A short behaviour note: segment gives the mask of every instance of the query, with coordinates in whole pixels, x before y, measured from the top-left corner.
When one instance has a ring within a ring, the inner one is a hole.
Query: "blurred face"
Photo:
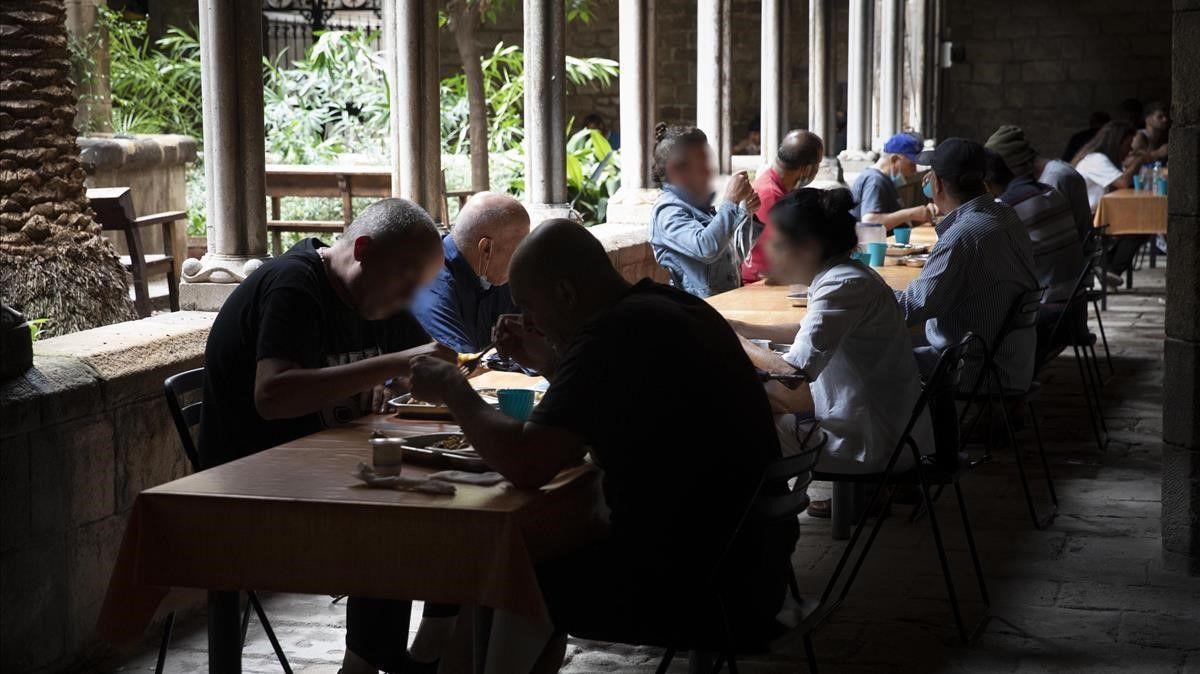
[[[390,240],[377,241],[368,236],[360,236],[353,242],[355,259],[360,267],[360,274],[351,290],[359,313],[367,320],[379,320],[392,317],[409,306],[417,290],[433,280],[442,266],[442,257],[440,246],[427,245],[414,248],[409,241],[394,237]]]
[[[896,154],[892,156],[893,162],[892,167],[895,174],[902,175],[906,181],[911,179],[917,173],[917,166],[913,161],[904,156]]]
[[[687,192],[694,200],[700,201],[706,200],[711,191],[711,185],[714,174],[711,158],[711,152],[707,144],[689,146],[681,159],[668,167],[667,176],[668,181]]]
[[[509,266],[516,249],[530,230],[527,222],[522,226],[514,226],[505,231],[504,236],[481,238],[476,247],[477,263],[475,267],[478,271],[480,277],[485,278],[493,285],[503,285],[509,282]]]
[[[925,179],[928,183],[929,187],[927,194],[931,194],[931,200],[936,206],[940,213],[947,214],[954,210],[955,206],[946,190],[943,181],[938,177],[934,171],[930,170]]]
[[[1160,131],[1168,129],[1170,125],[1170,120],[1168,114],[1163,110],[1156,110],[1145,117],[1145,122],[1146,126],[1152,129]]]
[[[813,279],[823,266],[824,262],[820,245],[814,240],[795,242],[777,230],[777,234],[769,239],[767,253],[771,271],[771,276],[781,282],[790,283],[811,284]]]

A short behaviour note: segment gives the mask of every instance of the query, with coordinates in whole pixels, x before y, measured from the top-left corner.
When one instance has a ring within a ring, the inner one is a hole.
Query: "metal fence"
[[[262,0],[263,8],[264,54],[270,60],[286,67],[302,57],[307,48],[315,41],[316,35],[325,30],[352,30],[358,28],[378,31],[381,27],[382,0]],[[377,37],[375,48],[382,48]]]

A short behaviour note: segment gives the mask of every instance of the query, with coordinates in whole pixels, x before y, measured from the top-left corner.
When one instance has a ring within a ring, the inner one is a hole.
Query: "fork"
[[[478,368],[482,361],[484,356],[494,349],[495,342],[493,341],[480,351],[473,353],[462,353],[458,354],[456,364],[465,376],[469,376]]]

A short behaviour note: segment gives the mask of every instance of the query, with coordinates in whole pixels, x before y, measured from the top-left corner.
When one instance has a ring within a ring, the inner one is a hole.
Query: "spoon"
[[[473,353],[462,353],[458,354],[456,362],[458,366],[465,376],[470,376],[480,365],[485,355],[494,349],[495,342],[491,342],[483,350]]]

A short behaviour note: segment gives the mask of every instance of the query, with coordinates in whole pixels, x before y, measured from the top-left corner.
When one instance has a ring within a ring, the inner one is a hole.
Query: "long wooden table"
[[[599,533],[603,514],[596,469],[587,463],[565,471],[540,490],[519,490],[507,482],[488,487],[459,484],[453,497],[364,487],[352,474],[359,462],[371,463],[367,440],[374,429],[404,436],[457,428],[449,424],[401,420],[379,414],[341,428],[330,429],[142,492],[135,501],[100,617],[100,634],[113,644],[129,644],[140,638],[170,587],[209,590],[209,667],[211,672],[240,672],[239,590],[351,595],[483,606],[541,618],[547,614],[534,571],[535,561],[577,547]],[[521,374],[479,379],[481,387],[533,381]],[[405,475],[424,475],[434,470],[406,464]]]

